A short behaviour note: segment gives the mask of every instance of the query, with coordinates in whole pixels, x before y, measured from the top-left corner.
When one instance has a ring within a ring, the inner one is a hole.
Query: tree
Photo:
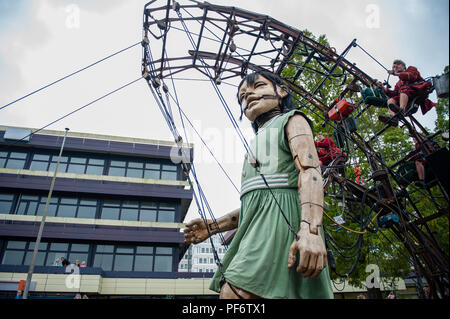
[[[440,131],[449,133],[449,99],[447,98],[439,98],[436,107],[437,118],[435,122],[435,131],[442,130]],[[449,73],[449,66],[445,66],[444,73]]]
[[[344,276],[351,271],[349,282],[353,285],[361,287],[370,273],[366,272],[366,265],[375,264],[379,267],[382,282],[391,283],[396,278],[405,278],[412,270],[411,257],[405,247],[389,229],[381,229],[377,223],[376,212],[358,202],[349,201],[345,199],[325,196],[325,212],[331,217],[341,216],[345,220],[345,224],[341,226],[335,224],[324,216],[324,227],[327,233],[327,244],[335,256],[337,273],[331,272],[332,280]],[[314,92],[334,63],[317,56],[305,64],[310,52],[305,48],[298,48],[288,66],[283,70],[282,77],[293,79],[299,69],[304,71],[295,82],[310,92]],[[372,143],[373,150],[383,158],[387,165],[392,165],[415,148],[405,126],[388,129]],[[377,186],[371,178],[373,171],[368,162],[364,149],[359,148],[348,138],[345,149],[349,157],[346,173],[347,178],[354,179],[356,175],[353,169],[356,165],[360,168],[365,186],[372,189]],[[326,106],[339,97],[343,88],[354,80],[338,66],[316,95]],[[326,122],[322,113],[308,104],[306,98],[294,94],[297,105],[314,123],[314,135],[321,134],[332,137],[339,124],[332,121]],[[370,107],[357,118],[358,133],[365,141],[386,126],[377,120],[379,115],[387,113],[387,109]],[[431,224],[441,246],[448,252],[448,220],[436,219]],[[425,192],[415,192],[412,196],[419,209],[427,216],[435,212],[435,205]],[[448,132],[448,99],[440,100],[437,106],[438,118],[436,122],[436,130],[440,129]],[[305,29],[304,35],[326,46],[330,46],[325,34],[317,38]],[[368,229],[362,234],[357,234],[362,224],[369,224]],[[332,194],[339,194],[339,185],[332,185]],[[353,117],[360,112],[365,105],[360,103]],[[354,96],[355,102],[363,102],[359,94]],[[410,212],[415,210],[409,203],[406,208]],[[432,191],[436,196],[440,191],[433,187]],[[394,180],[394,188],[401,190]],[[340,192],[341,196],[346,196],[345,192]],[[356,231],[350,233],[345,228]],[[441,199],[440,205],[446,205]]]

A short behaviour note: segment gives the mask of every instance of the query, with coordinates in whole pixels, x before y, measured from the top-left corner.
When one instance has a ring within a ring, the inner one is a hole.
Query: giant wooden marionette
[[[258,72],[249,75],[243,80],[238,90],[238,97],[242,111],[251,123],[257,135],[250,144],[250,152],[246,156],[243,167],[241,191],[241,207],[219,219],[214,223],[210,220],[196,219],[187,224],[184,231],[186,243],[200,243],[211,235],[238,228],[220,267],[213,277],[210,289],[219,292],[222,299],[276,298],[303,299],[333,298],[322,225],[323,203],[323,194],[321,170],[310,124],[303,114],[295,108],[290,94],[282,81],[277,75],[267,72]]]

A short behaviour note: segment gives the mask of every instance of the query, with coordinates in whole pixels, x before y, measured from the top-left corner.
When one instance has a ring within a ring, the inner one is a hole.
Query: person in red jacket
[[[320,134],[318,135],[317,136],[317,141],[314,142],[318,152],[319,160],[321,166],[327,166],[331,161],[339,156],[343,155],[343,153],[340,149],[336,147],[334,142],[332,139],[321,134]]]
[[[383,87],[382,82],[377,82],[378,86],[384,89],[386,95],[391,98],[387,101],[388,108],[389,106],[391,116],[393,116],[400,111],[405,111],[410,101],[417,96],[427,94],[427,90],[431,88],[432,83],[425,81],[416,67],[410,66],[406,69],[406,64],[400,60],[395,60],[393,63],[393,70],[388,70],[388,74],[400,77],[393,91]],[[425,97],[420,103],[421,109],[424,115],[436,105]],[[381,115],[383,116],[379,116],[379,120],[387,124],[394,126],[398,126],[398,118],[390,117]]]

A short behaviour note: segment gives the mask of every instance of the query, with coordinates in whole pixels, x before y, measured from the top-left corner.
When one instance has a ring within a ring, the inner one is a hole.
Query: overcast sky
[[[125,47],[140,41],[142,36],[142,10],[147,0],[0,0],[0,107],[40,87]],[[442,73],[445,66],[449,64],[449,0],[294,0],[216,0],[211,3],[234,6],[271,16],[300,30],[307,29],[317,36],[324,33],[333,47],[340,53],[354,39],[388,68],[396,57],[417,67],[425,78]],[[138,46],[93,68],[0,111],[0,125],[40,128],[61,116],[140,76],[141,50]],[[173,141],[172,137],[144,81],[141,81],[48,128],[62,131],[68,126],[72,131]],[[239,143],[225,114],[210,84],[198,82],[190,85],[180,81],[178,91],[182,107],[214,150],[235,183],[239,187],[244,149]],[[193,138],[196,147],[197,173],[216,217],[220,216],[239,206],[239,195],[197,139]],[[386,71],[355,48],[346,58],[375,78],[386,79]],[[235,101],[235,88],[223,85],[221,89],[235,116],[239,117],[239,107]],[[437,115],[433,110],[424,117],[418,117],[431,129]],[[248,137],[253,133],[244,119],[242,127]],[[194,203],[186,220],[197,216]],[[434,93],[430,99],[437,101]]]

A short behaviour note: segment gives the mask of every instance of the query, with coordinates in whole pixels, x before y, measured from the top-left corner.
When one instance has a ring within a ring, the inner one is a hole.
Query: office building
[[[196,274],[178,273],[178,265],[186,249],[182,232],[184,218],[191,203],[193,194],[180,165],[171,161],[175,144],[169,142],[68,132],[49,207],[41,243],[39,247],[32,282],[30,297],[72,298],[77,293],[86,294],[91,298],[140,297],[163,298],[175,296],[215,295],[207,289],[209,280],[196,279]],[[26,279],[32,254],[63,138],[65,132],[44,130],[25,138],[34,129],[7,127],[0,127],[0,298],[15,295],[19,282]],[[77,260],[87,266],[75,269],[54,266],[57,259],[64,257],[73,264]],[[193,145],[186,145],[189,150],[193,155]]]

